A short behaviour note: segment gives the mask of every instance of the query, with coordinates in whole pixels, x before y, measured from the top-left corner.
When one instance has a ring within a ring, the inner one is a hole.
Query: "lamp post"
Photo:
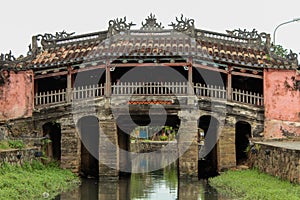
[[[291,20],[280,24],[275,28],[273,35],[273,43],[275,46],[275,34],[278,28],[283,25],[294,22],[296,22],[300,21],[300,18],[295,18]]]

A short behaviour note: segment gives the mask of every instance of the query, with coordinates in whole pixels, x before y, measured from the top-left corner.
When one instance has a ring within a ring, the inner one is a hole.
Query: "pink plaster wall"
[[[33,71],[21,71],[17,72],[9,71],[11,72],[4,71],[5,79],[5,83],[0,85],[0,120],[5,120],[15,118],[32,116],[33,104]]]
[[[300,80],[300,75],[297,74],[296,70],[284,70],[268,69],[264,71],[264,94],[265,116],[265,137],[270,138],[281,138],[287,135],[296,135],[300,136],[300,91],[293,88],[294,84],[293,78],[294,76],[294,80]]]

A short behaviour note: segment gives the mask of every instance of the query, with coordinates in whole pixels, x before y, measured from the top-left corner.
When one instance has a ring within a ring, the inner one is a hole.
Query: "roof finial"
[[[165,27],[162,26],[162,23],[158,23],[156,18],[154,14],[150,13],[150,17],[149,15],[145,20],[146,21],[145,24],[142,22],[142,26],[141,30],[161,30]]]

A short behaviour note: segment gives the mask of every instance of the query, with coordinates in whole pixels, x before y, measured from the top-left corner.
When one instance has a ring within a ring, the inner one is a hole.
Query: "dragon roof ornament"
[[[292,52],[292,50],[290,50],[289,54],[286,55],[286,58],[292,61],[297,61],[298,57],[297,53]]]
[[[54,35],[49,33],[45,33],[44,35],[39,34],[38,36],[37,34],[37,38],[40,39],[47,41],[62,39],[66,39],[70,37],[75,34],[75,32],[69,33],[68,33],[64,30],[61,32],[56,32]]]
[[[266,46],[270,47],[270,34],[264,33],[266,32],[258,33],[259,32],[255,29],[251,30],[253,31],[247,31],[245,28],[244,30],[240,29],[236,29],[232,31],[226,30],[226,31],[228,35],[237,37],[242,38],[248,39],[250,41],[257,41],[253,43],[258,43],[260,45],[268,45]]]
[[[132,26],[137,25],[132,22],[128,23],[126,21],[126,17],[122,18],[119,18],[112,20],[109,21],[108,36],[112,36],[121,32],[125,31],[130,30]]]
[[[15,61],[16,60],[14,56],[13,57],[12,53],[10,49],[9,53],[5,54],[1,54],[0,57],[0,61],[3,62],[8,62]]]
[[[165,27],[162,26],[162,23],[158,23],[156,18],[154,14],[150,13],[150,17],[149,15],[145,20],[147,22],[143,23],[142,21],[142,25],[141,30],[161,30]]]
[[[177,16],[176,19],[176,23],[172,22],[170,23],[172,24],[168,25],[173,27],[173,30],[177,31],[182,32],[189,35],[194,36],[195,32],[194,21],[194,19],[189,19],[185,17],[184,19],[183,14],[181,14],[180,20]]]
[[[75,32],[69,33],[68,33],[64,30],[60,32],[56,32],[55,34],[45,33],[44,35],[40,34],[36,36],[35,37],[37,41],[41,41],[41,44],[44,45],[51,44],[55,44],[55,41],[58,40],[65,39],[69,38],[75,34]]]

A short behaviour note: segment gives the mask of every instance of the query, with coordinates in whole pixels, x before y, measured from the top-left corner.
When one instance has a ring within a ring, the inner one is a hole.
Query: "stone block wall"
[[[37,148],[25,148],[27,149],[18,150],[20,149],[6,150],[0,150],[0,164],[2,163],[17,164],[19,165],[23,163],[24,162],[30,162],[35,159],[36,159],[35,155],[35,151],[36,152],[40,150]]]
[[[74,173],[78,173],[80,169],[81,156],[80,155],[80,144],[81,146],[80,140],[76,126],[71,116],[68,117],[60,119],[61,127],[61,135],[62,133],[61,142],[61,167],[65,169],[69,169],[73,171]]]
[[[176,153],[178,151],[177,148],[177,142],[174,141],[170,142],[164,141],[162,142],[158,141],[150,142],[146,142],[140,141],[142,142],[132,143],[130,145],[130,150],[131,152],[142,153],[160,151],[171,151]]]
[[[256,143],[257,148],[257,154],[252,154],[250,159],[254,168],[258,168],[261,171],[269,174],[276,177],[287,180],[294,183],[300,183],[300,150],[283,148],[261,143]]]

